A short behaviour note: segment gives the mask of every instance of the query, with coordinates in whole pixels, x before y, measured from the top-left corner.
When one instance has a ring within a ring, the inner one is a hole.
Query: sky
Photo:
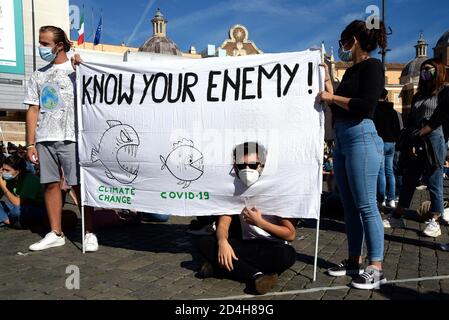
[[[102,43],[117,44],[125,43],[130,46],[138,47],[153,34],[150,20],[154,17],[156,11],[159,7],[168,21],[167,34],[185,53],[192,45],[200,52],[210,44],[221,45],[224,40],[228,38],[228,31],[234,24],[241,24],[248,28],[250,38],[263,52],[270,53],[300,51],[320,44],[324,41],[328,53],[332,45],[337,61],[338,42],[341,32],[348,23],[355,19],[365,20],[372,13],[366,13],[366,8],[372,4],[381,8],[382,0],[161,0],[69,0],[70,4],[78,6],[81,10],[84,4],[86,41],[91,41],[102,11],[103,17]],[[387,62],[407,62],[415,58],[415,45],[421,31],[429,45],[429,56],[433,56],[433,49],[441,35],[449,29],[449,0],[386,0],[387,26],[391,27],[393,33],[389,38],[390,51],[387,56]],[[78,37],[75,29],[70,33],[73,41]],[[92,24],[92,11],[94,18]]]

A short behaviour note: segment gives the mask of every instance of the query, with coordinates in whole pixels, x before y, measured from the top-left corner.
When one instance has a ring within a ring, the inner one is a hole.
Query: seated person
[[[0,225],[21,228],[27,228],[33,225],[41,223],[46,214],[43,194],[43,190],[38,177],[26,171],[26,163],[25,159],[16,154],[5,159],[2,168],[2,174],[0,178],[0,197],[4,197],[4,201],[0,201]]]
[[[202,267],[198,275],[204,278],[219,274],[246,282],[257,294],[265,294],[276,284],[278,275],[293,265],[296,259],[295,249],[287,242],[292,241],[296,238],[296,219],[289,219],[271,215],[265,215],[255,207],[251,208],[245,207],[239,215],[227,215],[219,216],[217,226],[216,237],[204,237],[200,240],[200,251],[208,261]],[[265,164],[266,152],[264,147],[255,142],[248,142],[237,146],[234,150],[234,170],[240,181],[247,187],[257,182]]]

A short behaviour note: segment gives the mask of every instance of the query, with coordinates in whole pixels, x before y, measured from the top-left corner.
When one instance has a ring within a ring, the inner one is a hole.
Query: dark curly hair
[[[16,153],[8,157],[4,160],[3,165],[7,165],[17,171],[19,171],[19,175],[23,175],[26,174],[27,168],[26,160],[21,156]]]

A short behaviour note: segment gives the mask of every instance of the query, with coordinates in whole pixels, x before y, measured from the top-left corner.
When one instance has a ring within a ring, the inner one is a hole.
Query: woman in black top
[[[334,161],[334,173],[344,208],[348,245],[349,257],[337,266],[328,270],[331,276],[358,275],[352,282],[353,286],[360,289],[373,289],[386,282],[383,275],[382,266],[384,247],[384,231],[376,200],[376,190],[377,178],[383,156],[383,143],[378,135],[372,119],[377,102],[381,95],[385,83],[384,71],[380,61],[370,57],[370,53],[378,47],[386,48],[386,36],[384,24],[380,21],[378,29],[368,29],[365,22],[357,20],[349,24],[341,34],[339,55],[341,60],[348,62],[353,61],[353,66],[348,69],[335,93],[329,76],[329,72],[326,67],[326,90],[319,93],[318,99],[329,104],[333,114],[334,122],[335,146],[333,151]],[[369,264],[364,270],[361,266],[363,241],[365,237],[366,241]]]
[[[393,214],[383,221],[386,228],[396,228],[405,226],[404,221],[401,217],[405,209],[409,207],[418,181],[423,174],[428,177],[427,185],[431,202],[431,217],[423,231],[424,235],[431,237],[437,237],[441,235],[441,230],[438,220],[444,214],[443,195],[443,166],[447,151],[444,132],[444,126],[449,123],[449,88],[447,84],[447,74],[444,65],[440,59],[434,58],[423,62],[420,69],[420,80],[418,86],[418,91],[413,98],[410,116],[407,123],[407,128],[411,129],[412,135],[407,150],[400,150],[407,158],[403,163],[403,184],[400,194],[398,206]],[[429,168],[425,164],[425,153],[421,151],[425,138],[430,142],[437,161],[435,166]]]

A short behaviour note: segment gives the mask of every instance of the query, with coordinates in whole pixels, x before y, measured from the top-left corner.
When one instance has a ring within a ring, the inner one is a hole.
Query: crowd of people
[[[449,105],[449,79],[444,64],[438,59],[430,59],[423,62],[420,68],[420,78],[417,92],[413,99],[410,115],[404,129],[401,117],[387,100],[387,92],[384,87],[384,72],[379,61],[370,57],[370,52],[379,47],[386,48],[386,36],[383,25],[380,29],[368,30],[362,21],[354,21],[341,34],[339,55],[342,61],[352,61],[353,65],[346,72],[335,92],[326,65],[326,90],[320,94],[319,99],[329,104],[332,110],[334,134],[334,146],[331,154],[326,155],[323,170],[326,181],[336,179],[336,187],[328,183],[328,189],[337,191],[343,205],[348,242],[348,257],[337,266],[328,270],[330,276],[358,275],[351,284],[356,288],[367,289],[375,288],[386,282],[382,267],[384,248],[384,228],[403,228],[405,225],[403,217],[405,209],[409,208],[413,195],[421,180],[426,182],[431,201],[430,212],[431,217],[426,223],[423,234],[430,237],[438,237],[441,233],[439,221],[449,222],[449,216],[444,210],[443,188],[444,166],[448,149]],[[367,268],[362,268],[362,248],[364,238],[367,248],[368,264]],[[393,213],[384,215],[386,207],[392,209]]]
[[[387,282],[383,271],[384,248],[384,228],[404,228],[404,210],[409,207],[414,191],[422,177],[426,182],[431,201],[431,216],[424,231],[427,236],[436,237],[441,234],[439,219],[449,220],[444,214],[443,197],[443,176],[449,172],[445,163],[448,139],[445,129],[449,123],[449,96],[448,77],[443,64],[437,59],[429,59],[422,64],[418,91],[413,100],[411,113],[404,130],[401,118],[387,98],[384,70],[380,61],[370,56],[375,49],[388,47],[384,24],[377,29],[368,29],[364,21],[355,20],[341,32],[339,56],[342,61],[353,63],[335,90],[326,63],[321,66],[326,70],[325,89],[317,97],[317,101],[327,103],[332,111],[334,138],[332,150],[326,153],[323,170],[329,189],[337,192],[343,204],[349,257],[326,272],[332,277],[353,275],[352,286],[361,289],[374,289]],[[75,123],[75,66],[83,61],[77,54],[71,61],[66,54],[72,45],[62,29],[52,26],[45,26],[39,29],[40,57],[50,64],[33,73],[29,80],[24,103],[28,105],[26,145],[2,161],[1,190],[0,224],[7,226],[25,227],[48,216],[50,230],[43,239],[28,248],[34,251],[65,245],[65,239],[61,222],[63,203],[61,189],[73,190],[72,196],[75,203],[80,204]],[[202,277],[225,276],[249,283],[257,293],[264,294],[272,288],[280,274],[295,263],[296,253],[290,242],[296,238],[296,220],[269,215],[252,206],[246,206],[238,216],[199,217],[190,224],[189,233],[206,236],[200,239],[198,246],[206,261],[199,272]],[[267,151],[260,143],[248,141],[236,147],[234,154],[234,170],[237,180],[247,188],[256,183],[264,168]],[[86,207],[86,252],[98,251],[98,240],[94,232],[94,208]],[[45,92],[52,89],[57,91],[59,100],[49,105],[44,98]],[[364,265],[362,245],[366,243],[368,264]],[[383,217],[385,207],[394,210],[393,214]],[[167,216],[152,216],[158,221],[167,221]]]

